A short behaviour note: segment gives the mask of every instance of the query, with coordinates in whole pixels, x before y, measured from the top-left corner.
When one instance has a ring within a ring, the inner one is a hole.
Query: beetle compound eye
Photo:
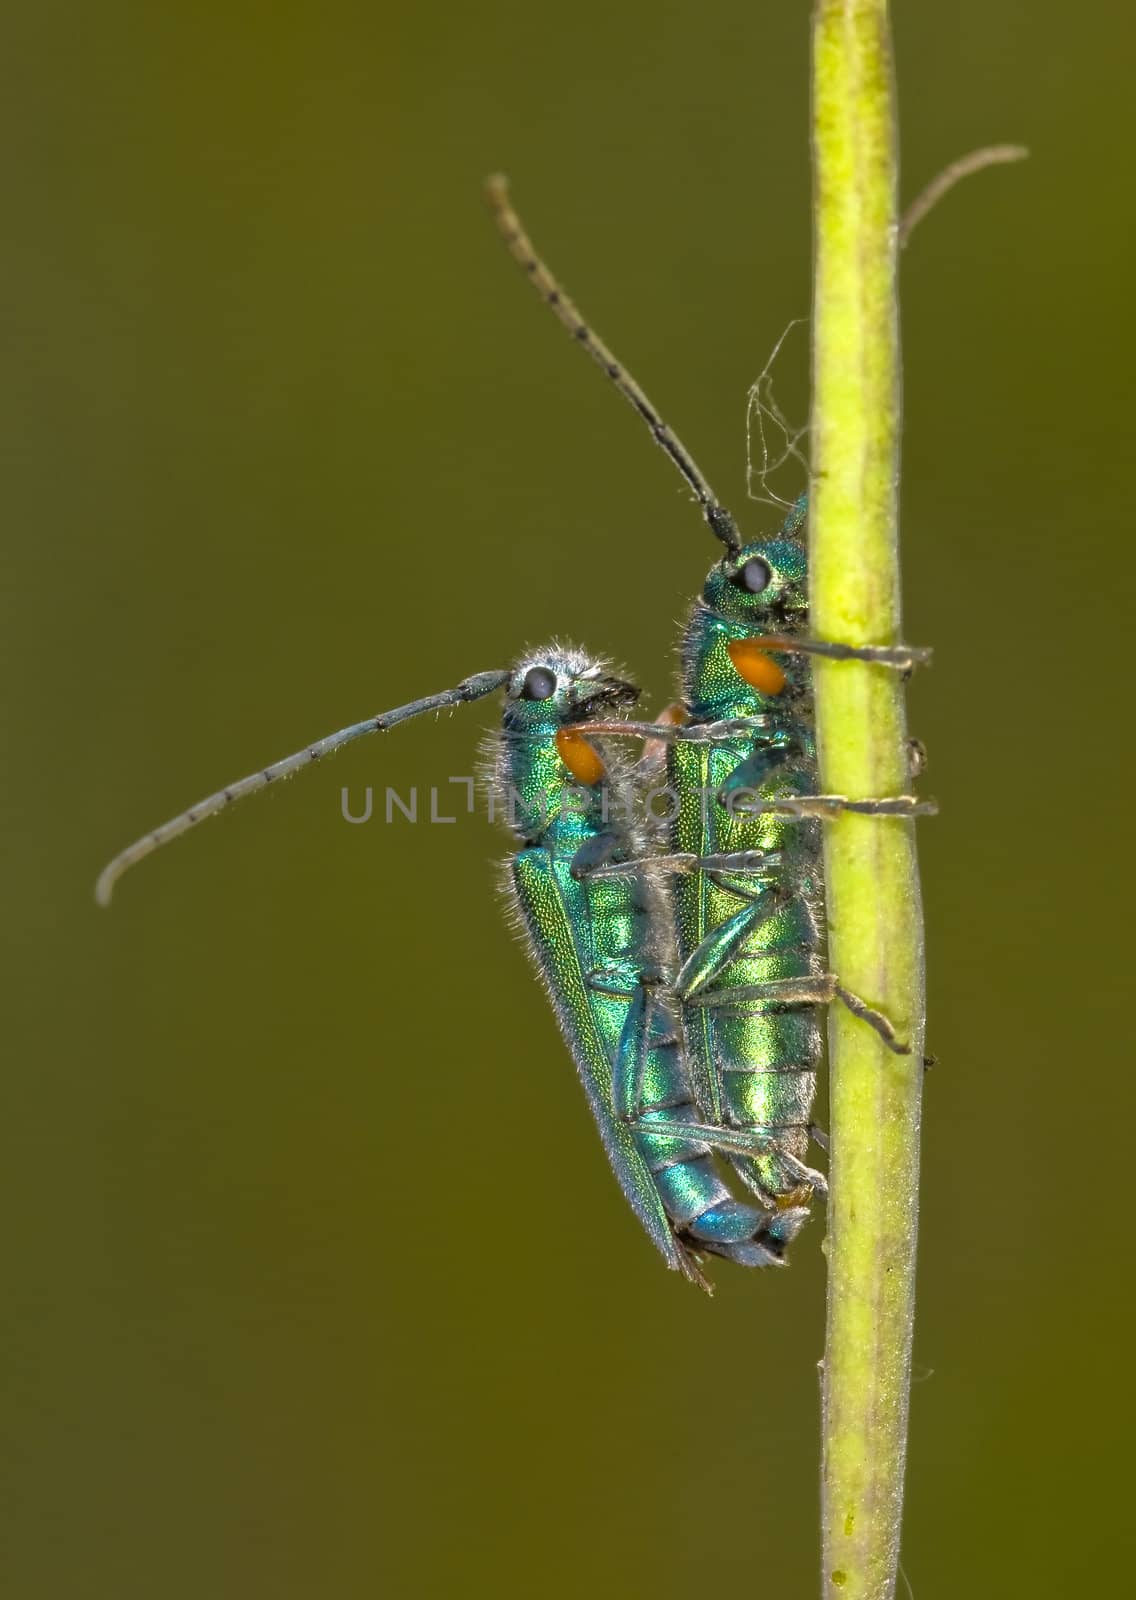
[[[733,578],[734,583],[747,593],[756,594],[763,592],[772,581],[772,569],[762,557],[754,557],[744,563]]]
[[[522,697],[528,700],[541,701],[549,699],[555,693],[557,682],[555,674],[546,667],[533,667],[527,672],[522,685]]]

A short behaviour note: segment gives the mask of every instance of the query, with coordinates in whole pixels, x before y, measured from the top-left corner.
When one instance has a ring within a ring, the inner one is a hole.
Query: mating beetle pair
[[[488,185],[490,204],[508,245],[549,305],[635,408],[688,483],[726,554],[711,570],[682,638],[682,706],[653,724],[628,720],[638,691],[582,652],[551,645],[509,668],[475,674],[455,687],[345,728],[216,793],[130,846],[104,869],[95,892],[104,905],[122,871],[207,816],[359,738],[422,714],[504,691],[504,709],[490,781],[522,803],[514,821],[518,847],[509,864],[511,898],[575,1061],[610,1162],[633,1210],[669,1265],[703,1284],[698,1258],[707,1251],[749,1266],[779,1263],[824,1178],[807,1163],[823,1007],[838,998],[903,1053],[887,1018],[844,988],[824,964],[821,819],[842,809],[906,818],[934,808],[909,795],[856,801],[818,794],[809,656],[817,653],[906,671],[926,654],[904,647],[839,645],[809,638],[803,499],[774,538],[746,546],[697,465],[627,372],[588,327],[535,253],[507,199],[503,179]],[[672,815],[658,823],[641,802],[660,777],[662,742]],[[645,742],[637,764],[620,753],[628,736]],[[724,1182],[724,1172],[740,1180],[742,1199]]]

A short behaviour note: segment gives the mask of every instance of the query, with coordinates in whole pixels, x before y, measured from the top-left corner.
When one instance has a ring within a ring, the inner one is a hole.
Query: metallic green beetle
[[[635,777],[575,734],[573,727],[594,718],[597,707],[638,697],[636,692],[573,650],[551,649],[513,669],[493,775],[500,799],[520,797],[520,819],[514,824],[523,846],[510,862],[510,881],[530,951],[543,977],[573,1055],[612,1166],[634,1211],[668,1263],[701,1283],[694,1252],[709,1250],[746,1266],[775,1264],[808,1215],[801,1205],[768,1200],[759,1208],[733,1198],[713,1166],[711,1150],[762,1159],[773,1143],[765,1129],[731,1132],[701,1121],[692,1100],[665,978],[675,970],[670,920],[654,878]],[[806,1195],[821,1177],[790,1157],[794,1189]]]
[[[736,1170],[764,1201],[780,1202],[797,1187],[796,1166],[806,1152],[821,1044],[820,1009],[837,998],[878,1030],[893,1049],[907,1053],[884,1017],[848,992],[826,968],[824,953],[821,815],[848,804],[837,797],[819,798],[809,655],[793,647],[807,640],[807,560],[800,534],[806,509],[801,501],[778,536],[729,553],[711,572],[682,639],[683,697],[688,721],[668,751],[668,778],[682,802],[672,831],[672,909],[680,958],[674,988],[681,1000],[689,1071],[708,1121],[776,1133],[775,1148],[751,1158],[734,1157]],[[857,809],[880,815],[910,814],[921,808],[911,796],[857,803]],[[734,722],[745,730],[701,740],[696,735]]]

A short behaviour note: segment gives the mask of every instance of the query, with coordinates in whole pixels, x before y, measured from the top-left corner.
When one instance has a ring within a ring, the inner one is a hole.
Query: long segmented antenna
[[[506,684],[509,677],[508,669],[473,674],[452,689],[423,698],[339,730],[253,774],[247,776],[214,793],[131,844],[105,867],[95,885],[95,900],[105,908],[110,902],[115,884],[124,872],[154,851],[235,802],[326,757],[356,739],[372,733],[384,731],[421,714],[480,699]]]
[[[695,495],[711,530],[733,555],[743,546],[732,514],[722,506],[693,457],[662,418],[641,387],[585,321],[536,252],[508,198],[508,181],[499,174],[486,180],[485,190],[492,214],[508,248],[562,324],[582,346],[644,420],[657,444],[667,453]]]

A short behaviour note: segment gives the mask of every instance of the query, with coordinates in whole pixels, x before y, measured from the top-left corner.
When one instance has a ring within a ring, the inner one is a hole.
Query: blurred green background
[[[674,629],[715,550],[669,467],[520,281],[482,211],[481,176],[503,166],[539,245],[753,529],[772,514],[744,503],[745,391],[809,296],[808,7],[800,4],[481,6],[51,3],[6,9],[1,156],[7,761],[4,1377],[4,1588],[19,1600],[744,1594],[813,1595],[817,1557],[817,1373],[825,1292],[818,1219],[779,1276],[719,1272],[712,1302],[662,1270],[614,1188],[549,1011],[500,915],[492,869],[506,841],[480,817],[450,828],[341,822],[340,785],[429,785],[468,771],[491,706],[399,731],[211,825],[127,879],[109,915],[90,899],[95,870],[123,843],[205,792],[328,729],[453,681],[557,633],[618,654],[660,704],[672,685]],[[967,0],[895,8],[905,196],[977,143],[1023,140],[1032,161],[975,177],[922,226],[904,260],[906,633],[938,653],[910,696],[943,815],[921,829],[929,936],[931,1073],[905,1566],[918,1597],[1114,1593],[1127,1556],[1132,1286],[1125,1152],[1132,1125],[1126,836],[1131,545],[1132,19],[1112,5]],[[773,372],[781,405],[797,420],[807,412],[807,337],[797,330]]]

